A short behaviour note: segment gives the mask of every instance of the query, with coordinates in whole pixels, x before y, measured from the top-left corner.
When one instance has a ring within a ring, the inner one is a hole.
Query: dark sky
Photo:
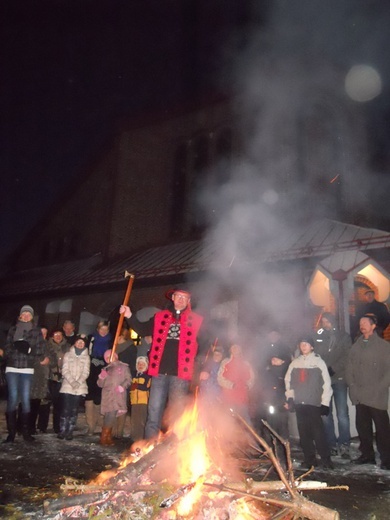
[[[0,4],[0,112],[0,168],[3,190],[0,225],[1,241],[0,259],[27,233],[55,200],[60,204],[60,197],[70,183],[94,157],[102,144],[112,135],[120,120],[144,110],[167,110],[189,98],[200,95],[220,82],[224,68],[230,65],[227,50],[233,54],[242,51],[249,36],[263,18],[255,12],[260,7],[267,17],[270,3],[261,1],[211,0],[207,2],[194,0],[169,1],[99,0],[38,0],[21,2],[15,0]],[[303,45],[316,45],[333,60],[346,68],[359,60],[370,61],[381,71],[384,83],[383,94],[368,107],[369,122],[372,133],[372,163],[379,172],[389,165],[389,132],[384,131],[389,120],[389,36],[390,16],[389,3],[384,0],[357,0],[335,1],[323,2],[303,1],[279,3],[282,7],[290,10],[281,23],[291,22],[291,27],[300,26]],[[278,43],[282,49],[289,41],[281,39]],[[194,20],[201,29],[194,33]]]
[[[112,134],[120,121],[144,111],[165,110],[207,90],[215,82],[216,54],[219,44],[227,36],[222,33],[240,18],[242,9],[235,0],[217,0],[210,2],[191,0],[150,0],[143,2],[136,0],[58,0],[22,2],[14,0],[1,4],[0,20],[1,70],[0,98],[1,122],[0,130],[1,170],[6,196],[1,213],[1,247],[8,250],[30,229],[51,203],[94,156],[99,148]],[[194,21],[198,26],[198,32],[194,32]]]

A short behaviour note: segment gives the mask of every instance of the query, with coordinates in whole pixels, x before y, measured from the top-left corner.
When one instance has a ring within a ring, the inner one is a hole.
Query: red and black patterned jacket
[[[140,322],[133,316],[128,320],[130,327],[142,336],[152,335],[152,343],[149,355],[149,365],[148,374],[152,376],[159,375],[161,362],[171,326],[177,323],[177,319],[172,311],[168,310],[163,310],[157,312],[152,319],[147,322]],[[203,317],[191,310],[187,309],[180,313],[179,324],[180,322],[180,333],[178,339],[177,372],[178,377],[185,380],[191,380],[194,372],[195,359],[198,351],[198,334],[203,321]]]

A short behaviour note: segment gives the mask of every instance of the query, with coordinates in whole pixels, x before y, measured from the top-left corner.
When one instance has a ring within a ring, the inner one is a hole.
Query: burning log
[[[231,474],[229,484],[222,468],[211,459],[207,451],[210,447],[204,442],[213,436],[204,435],[203,430],[176,436],[179,430],[166,434],[152,449],[137,460],[119,469],[102,483],[98,479],[90,485],[73,488],[83,493],[73,496],[67,496],[44,504],[45,513],[50,513],[63,509],[85,506],[86,519],[92,507],[96,512],[113,509],[112,518],[139,518],[132,513],[134,508],[143,507],[148,509],[147,516],[154,519],[181,518],[218,518],[221,511],[227,514],[227,518],[264,518],[270,511],[260,509],[260,504],[264,503],[279,511],[275,518],[299,517],[311,520],[339,520],[339,513],[309,500],[302,495],[302,491],[323,489],[349,489],[343,486],[329,488],[325,482],[303,481],[294,477],[288,441],[284,441],[270,428],[272,435],[286,447],[287,469],[285,470],[269,444],[252,429],[241,417],[237,416],[257,443],[256,452],[270,461],[279,476],[279,480],[264,480],[258,483],[250,479],[245,482],[237,482]],[[84,518],[79,511],[65,512],[64,518]],[[165,468],[167,461],[171,461],[170,474],[157,472],[161,467]],[[129,508],[129,516],[122,517],[123,507]],[[249,509],[245,514],[237,513],[243,505]],[[120,508],[119,516],[115,516],[115,507]],[[196,472],[192,474],[193,466],[196,466]],[[201,469],[199,462],[204,463]],[[67,492],[72,489],[68,485]],[[200,449],[204,449],[203,456]]]
[[[269,497],[259,496],[251,492],[224,485],[216,485],[205,482],[205,485],[224,491],[244,496],[273,505],[280,506],[292,511],[309,520],[340,520],[338,512],[325,507],[310,501],[298,494],[291,500],[285,500]],[[265,492],[286,491],[282,482],[263,482],[261,483],[256,483],[255,488],[256,492]],[[320,483],[314,482],[307,486],[303,485],[298,485],[299,490],[308,489],[325,489],[328,485],[319,486]],[[340,486],[336,489],[346,489]]]
[[[152,469],[160,463],[168,455],[174,451],[177,445],[178,441],[175,435],[171,434],[164,437],[163,440],[147,453],[138,460],[126,466],[111,479],[113,483],[125,486],[128,490],[135,485],[139,478],[141,476],[147,471]]]
[[[177,491],[167,498],[163,500],[160,504],[160,508],[165,508],[170,507],[178,500],[192,489],[193,489],[196,484],[197,483],[191,483],[180,487]]]

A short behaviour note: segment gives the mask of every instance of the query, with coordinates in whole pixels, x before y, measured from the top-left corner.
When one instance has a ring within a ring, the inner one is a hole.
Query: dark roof
[[[200,240],[195,240],[151,248],[136,252],[124,258],[114,261],[108,265],[104,265],[102,255],[98,254],[86,259],[16,272],[0,281],[0,298],[45,294],[51,292],[86,290],[96,288],[112,289],[122,283],[126,271],[133,273],[138,281],[158,284],[161,279],[206,271],[213,267],[229,268],[217,259],[217,246]],[[364,228],[330,220],[323,220],[312,224],[298,237],[293,238],[289,243],[284,243],[277,251],[266,254],[260,261],[271,262],[312,257],[324,257],[339,251],[364,251],[390,247],[390,234],[379,230]]]

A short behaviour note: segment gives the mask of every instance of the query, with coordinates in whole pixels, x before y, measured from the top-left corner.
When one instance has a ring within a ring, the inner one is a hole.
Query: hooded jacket
[[[318,354],[312,352],[307,355],[301,355],[290,363],[285,376],[286,394],[286,399],[293,398],[295,404],[310,405],[318,407],[322,405],[329,406],[333,392],[332,390],[330,377],[325,363]]]

